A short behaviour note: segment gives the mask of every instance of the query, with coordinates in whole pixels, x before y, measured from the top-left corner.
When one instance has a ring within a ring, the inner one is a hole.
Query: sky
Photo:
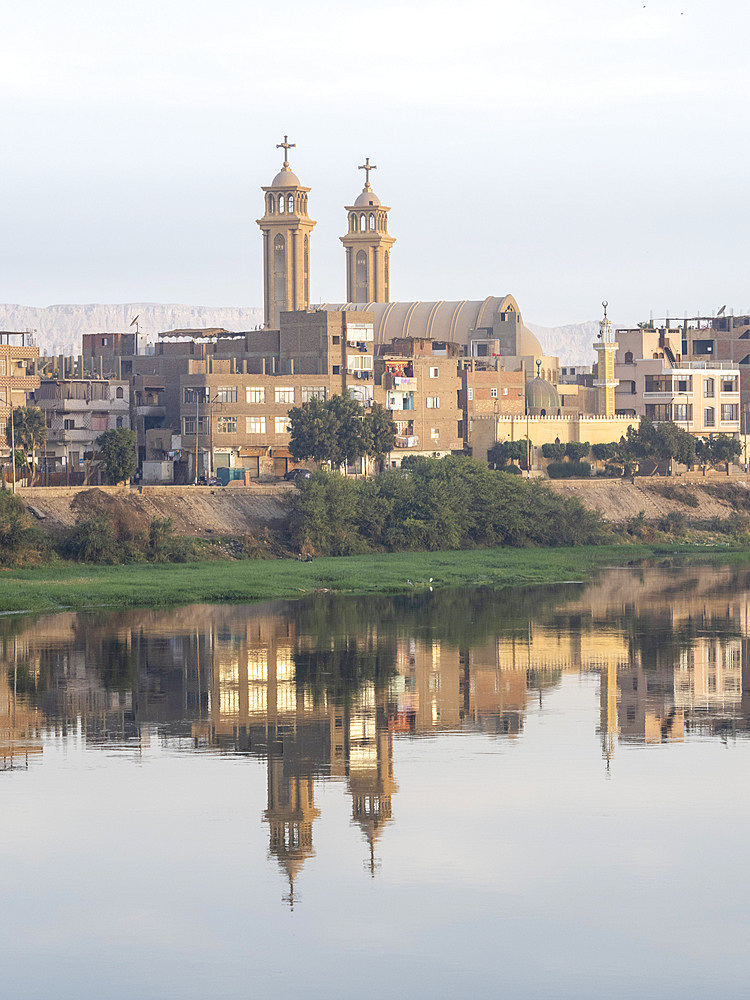
[[[750,136],[748,125],[750,7],[739,0],[516,0],[309,2],[258,3],[253,0],[108,0],[29,0],[4,7],[0,40],[0,114],[4,128],[0,166],[0,302],[37,306],[65,303],[159,302],[217,306],[261,306],[261,185],[269,184],[283,161],[276,144],[289,134],[291,167],[310,190],[309,213],[317,221],[311,249],[312,302],[344,298],[344,209],[362,189],[364,157],[377,165],[371,184],[390,212],[392,296],[398,300],[473,299],[512,293],[527,321],[552,326],[596,319],[606,298],[617,325],[648,318],[750,310],[746,262]]]

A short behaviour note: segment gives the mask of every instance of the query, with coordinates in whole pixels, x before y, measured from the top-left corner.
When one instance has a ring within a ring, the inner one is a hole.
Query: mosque
[[[363,191],[346,207],[348,231],[340,238],[345,250],[346,302],[311,305],[311,234],[316,223],[308,214],[309,187],[304,187],[289,165],[289,150],[296,147],[285,138],[277,147],[284,150],[284,163],[270,185],[263,187],[265,213],[257,222],[263,237],[264,328],[278,330],[282,311],[365,311],[373,316],[375,347],[406,338],[431,340],[435,344],[453,344],[469,348],[473,341],[480,356],[494,355],[503,358],[497,363],[508,371],[523,369],[529,381],[536,374],[555,387],[559,379],[559,359],[545,354],[537,338],[524,324],[519,306],[512,295],[491,296],[479,301],[391,301],[391,252],[396,239],[388,232],[389,207],[383,204],[371,186],[370,173],[378,168],[367,159],[358,169],[366,171]]]

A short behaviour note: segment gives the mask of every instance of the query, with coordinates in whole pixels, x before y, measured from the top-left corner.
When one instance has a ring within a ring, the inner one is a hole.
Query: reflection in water
[[[589,587],[570,585],[509,592],[462,591],[389,598],[339,599],[323,594],[304,601],[251,606],[196,606],[169,611],[74,614],[0,621],[0,695],[2,767],[28,767],[49,740],[82,739],[87,747],[139,751],[155,739],[179,751],[211,750],[262,759],[266,762],[269,848],[287,878],[291,903],[297,874],[314,853],[314,826],[321,812],[315,800],[316,786],[328,779],[346,783],[353,823],[363,832],[370,872],[376,872],[376,844],[395,814],[394,740],[464,729],[511,741],[522,736],[529,710],[544,712],[544,698],[568,674],[596,673],[600,676],[599,735],[607,768],[620,741],[647,744],[686,740],[694,734],[723,738],[746,734],[750,720],[748,661],[750,574],[732,568],[660,568],[610,571]]]

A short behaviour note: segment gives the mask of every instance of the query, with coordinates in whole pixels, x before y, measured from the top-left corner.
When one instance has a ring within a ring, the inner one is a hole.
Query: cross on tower
[[[366,183],[365,188],[369,189],[370,185],[369,178],[369,172],[372,170],[377,169],[377,165],[370,165],[368,156],[364,165],[359,165],[357,169],[362,169],[366,171]]]
[[[276,148],[283,148],[285,151],[284,167],[289,167],[288,158],[288,150],[291,148],[296,148],[296,144],[292,143],[293,144],[288,143],[288,136],[284,134],[284,142],[276,145]]]

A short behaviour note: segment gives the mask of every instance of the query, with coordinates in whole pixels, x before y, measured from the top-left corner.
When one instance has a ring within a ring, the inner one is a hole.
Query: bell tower
[[[312,230],[316,223],[307,214],[308,195],[310,188],[303,187],[295,174],[291,171],[288,159],[288,150],[295,147],[285,134],[283,143],[276,145],[284,150],[284,163],[269,187],[263,187],[265,210],[263,217],[257,221],[263,235],[264,321],[265,328],[278,329],[280,312],[308,309],[310,299],[310,239]]]
[[[600,330],[597,343],[592,346],[597,353],[597,376],[593,383],[598,390],[598,411],[600,416],[611,417],[615,415],[615,391],[620,382],[615,376],[615,360],[618,347],[613,330],[613,325],[607,314],[608,302],[604,301],[602,305],[605,313],[600,323]]]
[[[383,205],[371,187],[369,179],[370,171],[378,168],[369,164],[369,157],[358,168],[366,171],[366,182],[362,192],[351,206],[346,206],[348,217],[348,233],[340,239],[346,249],[346,290],[347,302],[355,303],[390,302],[390,250],[396,239],[388,235],[387,226],[389,207]]]

